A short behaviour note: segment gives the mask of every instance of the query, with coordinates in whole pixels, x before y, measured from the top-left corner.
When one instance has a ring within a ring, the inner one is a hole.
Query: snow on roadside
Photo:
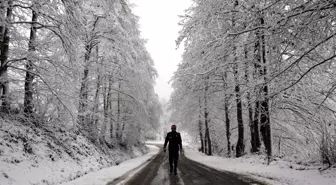
[[[66,183],[60,184],[63,185],[104,185],[120,177],[126,173],[142,165],[151,158],[159,152],[159,148],[155,146],[151,145],[146,145],[150,150],[151,151],[147,154],[130,160],[125,161],[121,163],[117,166],[114,166],[109,168],[103,169],[99,171],[90,173],[82,177]],[[140,167],[137,171],[141,169]]]
[[[86,138],[74,130],[63,125],[61,123],[44,125],[38,127],[26,122],[21,122],[13,120],[7,120],[0,118],[0,185],[54,185],[70,181],[78,178],[86,174],[116,165],[122,162],[141,155],[148,152],[147,147],[141,145],[126,149],[117,145],[111,147],[104,145],[97,146],[88,141]]]
[[[262,159],[257,156],[249,156],[238,158],[226,158],[215,156],[207,156],[203,154],[192,149],[185,149],[185,156],[190,159],[198,162],[210,167],[220,170],[224,170],[234,172],[245,175],[251,176],[273,185],[336,185],[336,169],[332,169],[325,173],[321,173],[316,169],[304,169],[295,170],[295,165],[288,164],[287,162],[278,160],[273,162],[269,165],[261,164]]]
[[[163,140],[149,140],[145,142],[147,143],[145,144],[152,145],[163,145],[165,141]]]

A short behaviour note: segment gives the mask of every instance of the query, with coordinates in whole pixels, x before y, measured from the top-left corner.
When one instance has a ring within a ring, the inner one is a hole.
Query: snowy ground
[[[251,176],[255,178],[259,179],[273,185],[336,185],[336,170],[335,168],[321,172],[317,169],[321,166],[307,166],[294,164],[280,159],[274,161],[269,165],[266,164],[266,160],[263,156],[249,155],[239,158],[227,158],[215,156],[207,156],[197,151],[197,147],[194,146],[194,144],[189,144],[188,142],[184,142],[185,156],[190,159],[206,165],[219,170],[223,170],[230,171],[245,175]],[[151,141],[146,143],[163,144],[165,141]]]
[[[162,145],[163,147],[164,141],[158,140],[154,140],[156,141],[147,141],[146,144],[151,145]]]
[[[62,185],[104,185],[122,176],[128,172],[126,181],[127,180],[132,177],[135,173],[142,169],[146,164],[146,162],[150,160],[153,156],[159,152],[159,148],[155,146],[150,145],[146,145],[151,149],[149,153],[143,156],[138,157],[121,163],[117,166],[115,166],[108,168],[95,172],[93,172],[75,180],[71,181],[70,182],[61,184]],[[123,182],[118,183],[122,185]]]
[[[195,148],[184,146],[186,157],[190,159],[220,170],[225,170],[234,172],[253,177],[261,180],[267,182],[272,185],[336,185],[336,170],[334,169],[321,173],[317,169],[317,167],[310,167],[297,165],[282,161],[274,161],[269,165],[265,164],[265,161],[262,156],[247,156],[240,158],[226,158],[214,156],[207,156],[201,153],[197,152]],[[120,165],[89,174],[81,178],[61,185],[105,185],[107,182],[112,181],[126,173],[128,177],[126,180],[130,178],[145,165],[148,160],[160,150],[152,145],[150,153],[144,156],[133,159],[120,164]],[[164,141],[150,141],[146,144],[163,144]]]
[[[192,160],[199,162],[208,166],[219,170],[223,170],[230,171],[245,175],[251,176],[266,182],[273,185],[336,185],[336,169],[332,169],[322,173],[320,173],[316,167],[298,166],[300,165],[291,164],[285,161],[274,161],[269,165],[265,164],[265,160],[260,156],[245,156],[241,158],[226,158],[214,156],[207,156],[189,147],[185,147],[185,153],[186,157]]]
[[[61,185],[104,185],[122,176],[127,177],[125,180],[129,179],[147,163],[153,156],[159,152],[159,148],[154,146],[148,145],[150,152],[142,157],[143,151],[132,151],[139,157],[129,160],[130,156],[124,155],[126,154],[119,150],[114,151],[112,159],[107,161],[106,156],[98,157],[102,156],[80,136],[68,134],[61,132],[56,133],[55,138],[63,138],[62,143],[71,143],[71,145],[60,147],[56,141],[49,136],[44,135],[46,131],[36,130],[18,123],[10,123],[0,119],[0,185],[22,185],[59,184],[63,182]],[[184,143],[185,156],[190,159],[220,170],[226,170],[254,177],[267,182],[273,185],[336,185],[336,169],[327,170],[321,174],[318,170],[318,167],[297,165],[281,160],[273,161],[270,165],[266,165],[262,156],[245,156],[241,158],[227,158],[212,156],[207,156],[197,152],[197,147],[192,147]],[[146,144],[163,144],[165,141],[150,141]],[[119,183],[123,184],[124,180]]]
[[[133,147],[128,149],[122,148],[117,145],[109,147],[105,145],[100,145],[99,148],[91,143],[77,132],[70,128],[66,128],[66,125],[55,124],[45,125],[37,127],[32,124],[6,120],[0,118],[0,185],[53,185],[70,181],[78,178],[84,175],[106,168],[117,165],[122,162],[138,156],[141,156],[149,150],[144,146]]]

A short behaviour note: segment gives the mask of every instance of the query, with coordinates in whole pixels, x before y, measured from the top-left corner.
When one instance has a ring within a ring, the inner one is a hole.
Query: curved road
[[[238,175],[234,173],[221,171],[216,170],[205,166],[199,163],[187,159],[184,155],[180,155],[178,170],[178,175],[170,174],[169,171],[168,153],[160,152],[149,164],[136,174],[128,181],[124,184],[129,185],[265,185],[265,183],[259,182],[250,178]],[[119,180],[106,184],[109,185],[117,185]]]

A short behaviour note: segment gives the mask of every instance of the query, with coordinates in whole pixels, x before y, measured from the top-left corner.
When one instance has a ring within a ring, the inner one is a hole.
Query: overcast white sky
[[[191,0],[129,0],[137,6],[133,8],[133,12],[140,17],[140,28],[142,33],[142,37],[148,41],[146,46],[154,61],[159,77],[156,81],[156,85],[155,90],[161,99],[162,98],[168,100],[172,90],[171,86],[168,83],[177,67],[177,65],[181,60],[182,49],[176,50],[176,45],[175,41],[178,36],[178,32],[181,28],[178,25],[179,20],[178,15],[183,15],[185,10],[191,5]]]

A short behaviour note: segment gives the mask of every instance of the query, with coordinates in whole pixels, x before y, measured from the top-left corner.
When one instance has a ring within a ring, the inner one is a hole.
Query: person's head
[[[172,131],[176,131],[176,125],[172,125],[171,128]]]

